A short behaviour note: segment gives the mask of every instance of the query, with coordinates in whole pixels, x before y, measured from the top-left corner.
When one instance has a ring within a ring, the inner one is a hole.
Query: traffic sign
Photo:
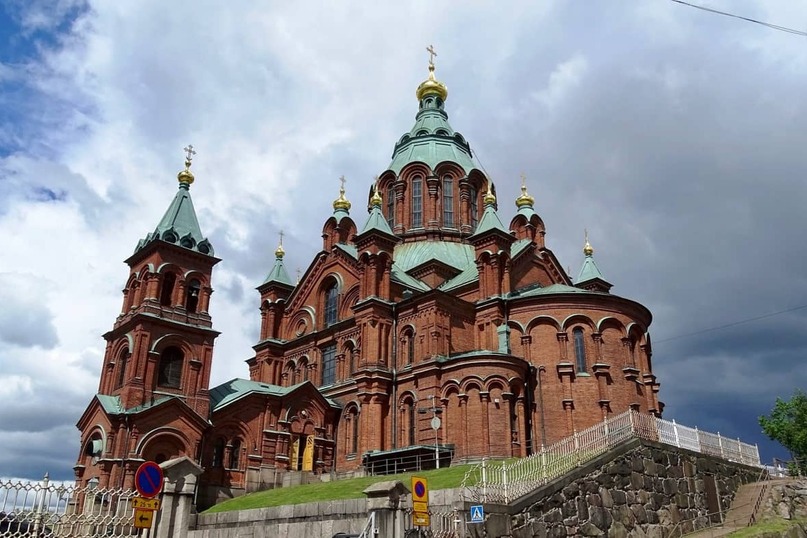
[[[413,502],[419,502],[428,503],[428,488],[427,479],[420,477],[412,476],[411,481],[412,489],[411,487],[412,494],[412,498]]]
[[[149,499],[142,497],[133,497],[132,500],[132,507],[136,509],[147,510],[158,510],[160,506],[160,499]]]
[[[430,518],[428,513],[424,512],[413,512],[413,526],[430,526]]]
[[[156,497],[161,492],[163,485],[163,474],[162,470],[158,464],[152,461],[146,461],[140,465],[135,474],[135,488],[142,497],[151,498]]]
[[[150,510],[144,510],[136,509],[134,516],[134,527],[144,529],[151,529],[153,522],[153,517],[154,511]]]
[[[470,508],[470,512],[471,518],[470,523],[484,523],[484,510],[483,505],[472,505]]]

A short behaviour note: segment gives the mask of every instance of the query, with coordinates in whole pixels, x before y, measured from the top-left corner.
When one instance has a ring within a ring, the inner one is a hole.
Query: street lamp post
[[[438,415],[443,410],[435,405],[435,398],[434,394],[429,396],[432,405],[430,409],[433,415],[431,422],[431,426],[435,433],[435,460],[436,468],[440,469],[439,448],[439,429],[441,425],[441,421]]]

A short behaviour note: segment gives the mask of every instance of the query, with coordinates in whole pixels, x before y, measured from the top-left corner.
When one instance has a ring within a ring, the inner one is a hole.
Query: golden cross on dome
[[[191,162],[194,155],[196,155],[196,151],[194,150],[193,145],[189,145],[183,149],[186,153],[186,161]]]
[[[341,175],[339,179],[341,184],[341,188],[344,192],[346,180],[344,175]]]
[[[429,63],[430,66],[434,66],[434,59],[437,55],[436,51],[434,49],[433,44],[426,48],[426,49],[430,56]]]
[[[526,174],[523,172],[522,171],[520,175],[522,182],[522,187],[526,186]]]
[[[279,232],[279,243],[281,247],[283,243],[284,232],[282,229]]]

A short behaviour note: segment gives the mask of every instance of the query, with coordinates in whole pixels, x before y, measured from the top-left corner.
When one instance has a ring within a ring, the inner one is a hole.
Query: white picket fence
[[[635,411],[626,411],[547,447],[543,447],[533,455],[513,461],[492,461],[484,460],[466,473],[462,486],[468,501],[477,502],[507,503],[524,495],[607,451],[622,442],[635,437],[654,441],[753,466],[761,466],[758,447],[716,434],[702,431]]]
[[[120,489],[102,489],[91,486],[81,486],[51,481],[46,474],[42,481],[0,480],[0,538],[33,537],[82,537],[87,536],[124,537],[137,536],[138,532],[133,526],[133,510],[130,499],[137,493]]]

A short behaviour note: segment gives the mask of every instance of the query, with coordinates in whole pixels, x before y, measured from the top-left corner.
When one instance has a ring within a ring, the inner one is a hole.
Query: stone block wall
[[[520,508],[511,518],[511,537],[516,538],[535,538],[571,536],[646,537],[665,538],[676,526],[685,533],[707,526],[710,513],[728,508],[739,485],[758,480],[760,469],[650,442],[637,440],[621,447],[539,490],[528,499],[519,501]]]

